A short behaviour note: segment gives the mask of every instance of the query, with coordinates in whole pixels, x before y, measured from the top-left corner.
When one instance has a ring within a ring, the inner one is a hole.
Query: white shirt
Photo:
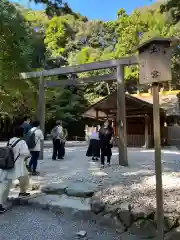
[[[57,131],[58,135],[57,135],[56,139],[62,139],[63,135],[63,130],[62,126],[58,125],[57,127]]]
[[[25,141],[23,139],[21,140],[17,143],[13,149],[14,155],[15,160],[18,156],[19,154],[19,158],[21,157],[25,157],[29,155],[30,155],[30,153],[27,145]],[[10,139],[9,142],[10,145],[12,145],[20,138],[14,137]]]
[[[91,133],[90,139],[94,139],[99,140],[99,133],[95,131]]]
[[[4,170],[0,169],[0,182],[6,179],[10,179],[14,180],[22,176],[24,176],[28,175],[28,172],[25,165],[24,159],[29,156],[30,156],[30,151],[29,153],[28,147],[25,141],[24,140],[20,140],[13,149],[14,155],[15,160],[17,157],[14,168],[9,170]],[[9,144],[13,145],[19,138],[14,137],[9,140]],[[18,154],[20,156],[17,158]]]
[[[34,127],[29,131],[33,131],[36,130],[35,133],[35,140],[36,146],[32,149],[29,150],[31,151],[40,151],[41,147],[41,140],[44,140],[44,137],[42,132],[41,129]]]

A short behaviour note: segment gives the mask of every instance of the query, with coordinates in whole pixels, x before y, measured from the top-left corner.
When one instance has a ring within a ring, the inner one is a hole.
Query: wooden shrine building
[[[127,143],[129,147],[140,147],[144,146],[144,147],[148,148],[153,146],[154,139],[153,128],[153,105],[150,103],[137,98],[131,95],[127,94],[125,95],[126,107],[126,114],[127,136]],[[114,129],[116,140],[118,140],[117,126],[116,122],[117,108],[117,91],[114,92],[96,103],[89,107],[83,115],[83,117],[92,119],[96,119],[98,121],[104,121],[107,119],[112,120],[112,122]],[[162,109],[160,109],[161,129],[161,141],[164,145],[166,141],[166,133],[164,125],[166,117],[166,112]]]

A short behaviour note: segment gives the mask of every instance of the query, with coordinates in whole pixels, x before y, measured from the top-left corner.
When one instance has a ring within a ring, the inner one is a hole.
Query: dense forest
[[[112,59],[116,59],[122,56],[127,56],[134,47],[152,37],[159,36],[167,37],[170,36],[180,37],[180,1],[171,0],[164,6],[161,1],[146,7],[134,10],[129,16],[124,9],[120,9],[117,13],[117,18],[113,21],[104,22],[99,20],[89,20],[87,17],[73,11],[68,5],[60,0],[35,0],[36,3],[45,3],[47,8],[43,11],[35,11],[28,9],[16,4],[11,3],[6,0],[0,0],[0,78],[1,83],[0,90],[0,101],[1,129],[4,124],[9,125],[9,123],[19,119],[26,114],[36,115],[36,110],[38,94],[38,83],[39,79],[23,80],[19,79],[19,73],[27,71],[35,71],[43,68],[48,69],[68,65],[82,64],[97,61]],[[67,123],[71,123],[81,119],[81,113],[90,105],[113,91],[116,87],[115,83],[109,84],[103,82],[74,87],[68,86],[65,88],[46,89],[46,122],[48,127],[56,119],[62,119]],[[137,91],[144,92],[148,91],[147,87],[138,85],[138,67],[128,67],[125,69],[126,91],[133,94]],[[180,84],[179,80],[180,70],[180,51],[179,47],[175,47],[173,51],[173,80],[171,88],[178,89]],[[99,75],[113,71],[110,69],[79,74],[76,77]],[[64,79],[71,76],[52,77],[59,80]],[[163,85],[164,88],[169,88],[170,86]]]

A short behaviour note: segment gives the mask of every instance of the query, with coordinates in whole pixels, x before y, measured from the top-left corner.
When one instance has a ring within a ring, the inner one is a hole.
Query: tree
[[[77,32],[76,30],[75,38],[73,41],[73,51],[70,51],[68,61],[70,65],[90,63],[90,62],[107,60],[109,59],[113,59],[113,52],[115,48],[117,41],[116,25],[116,21],[103,22],[96,20],[98,21],[79,22]],[[89,103],[93,103],[95,101],[100,97],[104,96],[108,94],[111,87],[108,83],[100,82],[96,83],[87,85],[84,91],[85,92],[85,96]],[[108,70],[101,70],[99,71],[93,71],[86,73],[80,74],[81,77],[88,77],[94,75],[101,75],[112,72]]]
[[[127,15],[125,11],[126,10],[120,9],[118,13],[118,25],[117,32],[119,36],[118,37],[118,42],[116,46],[116,51],[115,56],[117,57],[124,56],[128,55],[133,48],[134,47],[138,45],[140,41],[140,35],[145,31],[146,25],[142,19],[140,13],[135,11],[131,15]]]
[[[116,22],[114,21],[105,22],[97,20],[92,20],[94,21],[80,22],[79,27],[75,37],[75,41],[76,43],[80,48],[85,47],[97,48],[103,50],[111,46],[112,51],[115,46],[117,37],[116,36],[116,32],[115,30],[116,26]]]
[[[37,79],[25,81],[19,80],[19,72],[42,68],[49,69],[66,65],[72,65],[81,64],[117,58],[131,54],[131,50],[136,46],[154,36],[180,36],[179,32],[180,26],[168,19],[166,13],[161,13],[159,8],[160,4],[153,5],[150,7],[137,10],[128,15],[123,8],[118,11],[116,20],[106,22],[97,20],[91,21],[85,17],[75,13],[62,0],[35,0],[36,3],[43,3],[47,6],[46,11],[34,11],[10,4],[6,0],[2,0],[0,7],[0,19],[2,23],[2,34],[0,37],[0,45],[4,51],[0,51],[1,83],[1,87],[0,108],[6,108],[8,112],[17,115],[19,110],[20,112],[34,110],[36,102],[38,83]],[[71,88],[51,89],[46,89],[47,115],[47,119],[57,118],[61,118],[67,121],[72,121],[79,118],[84,108],[88,105],[96,101],[116,89],[116,83],[111,83],[100,82],[83,85],[77,88],[77,92],[73,92]],[[138,73],[139,75],[138,67],[125,67],[126,90],[132,93],[137,90]],[[173,80],[177,85],[180,74],[179,69],[179,48],[174,48],[173,59]],[[105,69],[107,70],[92,71],[76,75],[77,78],[112,73],[114,69]],[[70,75],[54,77],[50,79],[59,80],[69,78]],[[53,60],[45,61],[45,57],[58,57],[58,60]],[[144,86],[141,91],[145,91]],[[8,10],[3,11],[3,8]]]
[[[118,41],[116,45],[115,54],[115,58],[118,58],[123,56],[127,56],[130,54],[134,47],[138,46],[141,40],[141,37],[146,30],[147,29],[147,25],[141,17],[141,13],[137,11],[134,12],[130,15],[127,14],[124,9],[120,9],[118,12],[118,21],[117,19],[118,25],[117,30],[116,30],[118,34]],[[129,84],[127,84],[126,89],[127,91],[132,90],[134,90],[132,92],[137,89],[138,71],[138,67],[136,66],[125,67],[125,79],[130,81],[132,86],[133,87],[129,87]]]
[[[21,14],[12,4],[5,0],[1,0],[0,5],[0,17],[1,27],[0,44],[2,51],[0,51],[1,67],[2,71],[1,72],[1,80],[8,80],[9,78],[16,79],[20,71],[28,70],[30,66],[31,62],[32,51],[32,43],[31,39],[32,35],[32,32],[27,22],[26,22]]]
[[[54,56],[66,56],[66,50],[65,48],[69,41],[73,38],[74,32],[73,26],[75,20],[73,16],[69,15],[68,16],[58,17],[53,17],[49,22],[45,32],[45,39],[44,41],[47,47],[48,52],[49,50],[49,55]]]
[[[153,37],[157,37],[161,36],[164,37],[173,36],[175,31],[174,30],[174,26],[171,22],[167,21],[167,15],[161,13],[158,6],[154,8],[142,9],[138,11],[134,11],[131,15],[127,15],[125,11],[122,8],[118,13],[118,26],[117,31],[119,35],[118,42],[116,46],[116,50],[115,57],[118,58],[122,56],[126,56],[133,53],[131,51],[141,43],[144,42]],[[133,90],[133,91],[137,89],[137,86],[134,85],[137,80],[138,82],[139,72],[138,67],[126,67],[125,79],[131,81],[131,83],[127,83],[127,88]],[[141,91],[145,91],[146,87],[141,87]]]
[[[172,18],[173,22],[176,23],[180,21],[180,1],[176,0],[168,0],[166,3],[161,5],[161,12],[168,12]]]
[[[13,116],[18,113],[22,112],[26,109],[31,109],[34,103],[33,97],[35,97],[34,93],[35,90],[32,82],[28,81],[20,80],[18,73],[31,70],[33,56],[34,50],[34,33],[28,22],[26,22],[18,7],[10,3],[6,0],[0,0],[0,23],[1,21],[0,30],[1,33],[0,38],[0,45],[1,49],[0,54],[0,79],[1,85],[0,92],[1,90],[0,103],[0,110],[7,113]],[[25,102],[27,105],[25,106]]]
[[[51,118],[58,119],[60,119],[64,121],[69,123],[70,122],[80,120],[81,118],[82,113],[85,111],[85,107],[87,107],[87,103],[85,99],[82,91],[77,89],[77,92],[73,92],[70,87],[65,89],[58,89],[58,91],[54,91],[54,95],[51,97],[47,103],[48,114],[50,114]]]
[[[65,2],[62,0],[31,0],[29,1],[34,1],[35,3],[39,3],[44,4],[46,8],[45,7],[45,11],[48,17],[59,16],[61,16],[67,14],[73,14],[73,12],[66,2]]]

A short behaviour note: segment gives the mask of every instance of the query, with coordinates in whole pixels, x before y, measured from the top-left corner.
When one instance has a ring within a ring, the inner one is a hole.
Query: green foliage
[[[40,3],[45,5],[45,11],[48,17],[59,16],[61,16],[67,14],[73,14],[73,12],[71,8],[69,7],[67,3],[61,0],[33,0],[36,3]],[[33,1],[31,0],[29,0],[31,1]]]
[[[44,41],[47,47],[47,48],[52,56],[59,56],[63,55],[64,52],[65,54],[65,47],[68,42],[73,36],[73,20],[74,20],[72,16],[69,16],[69,18],[66,16],[60,17],[56,17],[55,15],[49,22],[45,32],[45,39]],[[71,22],[69,21],[67,20],[71,20]]]
[[[18,112],[21,113],[28,109],[30,110],[34,103],[33,96],[34,98],[34,93],[29,94],[29,91],[35,90],[31,82],[22,80],[19,77],[19,73],[25,71],[31,70],[33,57],[35,40],[34,36],[34,32],[29,24],[24,18],[21,12],[19,7],[14,5],[6,0],[0,0],[0,49],[1,47],[0,56],[0,81],[1,85],[0,90],[1,93],[0,98],[0,111],[6,112],[12,116]]]
[[[171,16],[174,23],[176,23],[180,21],[180,1],[178,0],[169,0],[167,1],[166,2],[166,3],[161,5],[161,12],[168,12],[170,16]]]
[[[21,14],[12,4],[5,0],[0,0],[0,22],[1,24],[0,29],[1,34],[0,35],[0,45],[2,50],[0,52],[1,77],[1,81],[8,80],[10,78],[14,80],[18,77],[18,73],[23,70],[28,70],[30,69],[32,50],[32,32],[28,24],[24,19],[24,18]]]
[[[19,79],[19,72],[32,70],[41,68],[44,66],[49,69],[66,65],[75,65],[117,58],[130,55],[133,48],[152,37],[159,36],[175,36],[180,37],[180,25],[174,23],[174,19],[178,21],[178,15],[179,3],[175,5],[168,5],[174,3],[170,0],[166,8],[160,8],[160,3],[153,4],[152,6],[139,9],[128,15],[123,8],[118,11],[116,20],[104,22],[99,20],[90,21],[85,17],[75,13],[61,0],[35,0],[36,3],[42,3],[46,4],[46,11],[33,11],[10,3],[6,0],[0,0],[0,44],[2,51],[0,51],[0,78],[1,84],[0,93],[0,110],[4,108],[13,115],[18,115],[18,111],[25,112],[34,111],[37,97],[38,80],[34,79],[30,81],[23,81]],[[48,89],[46,92],[46,105],[47,120],[59,118],[69,122],[79,119],[82,113],[86,107],[116,89],[116,83],[110,83],[100,82],[83,85],[75,93],[67,89]],[[136,91],[139,71],[137,66],[133,66],[125,68],[126,90],[131,93]],[[179,48],[175,48],[173,52],[173,83],[179,87],[180,68],[179,64],[180,52]],[[101,75],[113,72],[113,69],[109,69],[77,74],[77,78],[95,75]],[[52,80],[59,80],[67,78],[71,76],[57,76],[49,79]],[[45,57],[61,57],[56,61],[45,61]],[[168,13],[162,13],[162,11],[170,11],[174,17],[172,21]],[[143,92],[145,87],[141,87]]]
[[[133,49],[141,43],[146,41],[151,38],[160,36],[164,37],[173,36],[174,34],[174,26],[172,23],[168,23],[167,20],[166,15],[161,13],[159,8],[148,8],[142,11],[142,9],[138,11],[134,11],[131,15],[127,15],[125,11],[122,8],[118,13],[118,26],[117,31],[119,35],[118,40],[116,47],[115,57],[118,58],[122,56],[126,56],[130,54]],[[125,74],[126,80],[137,81],[139,72],[138,67],[127,67]]]
[[[44,13],[46,12],[40,11],[34,11],[27,9],[21,9],[21,13],[22,12],[24,17],[26,21],[30,23],[33,28],[39,32],[44,35],[44,31],[49,21],[49,20],[46,14]]]
[[[82,22],[79,26],[78,31],[75,37],[75,40],[79,46],[81,48],[86,46],[94,48],[98,48],[102,50],[103,50],[110,47],[112,51],[116,43],[116,34],[115,27],[116,29],[116,24],[114,21],[104,22],[97,20],[93,20],[95,21]]]
[[[59,89],[49,101],[48,100],[47,106],[50,111],[51,115],[50,117],[56,119],[60,119],[65,121],[66,122],[76,121],[81,119],[81,115],[85,110],[86,105],[87,107],[87,103],[84,98],[82,91],[80,90],[79,89],[77,93],[72,93],[70,90],[66,89]]]

